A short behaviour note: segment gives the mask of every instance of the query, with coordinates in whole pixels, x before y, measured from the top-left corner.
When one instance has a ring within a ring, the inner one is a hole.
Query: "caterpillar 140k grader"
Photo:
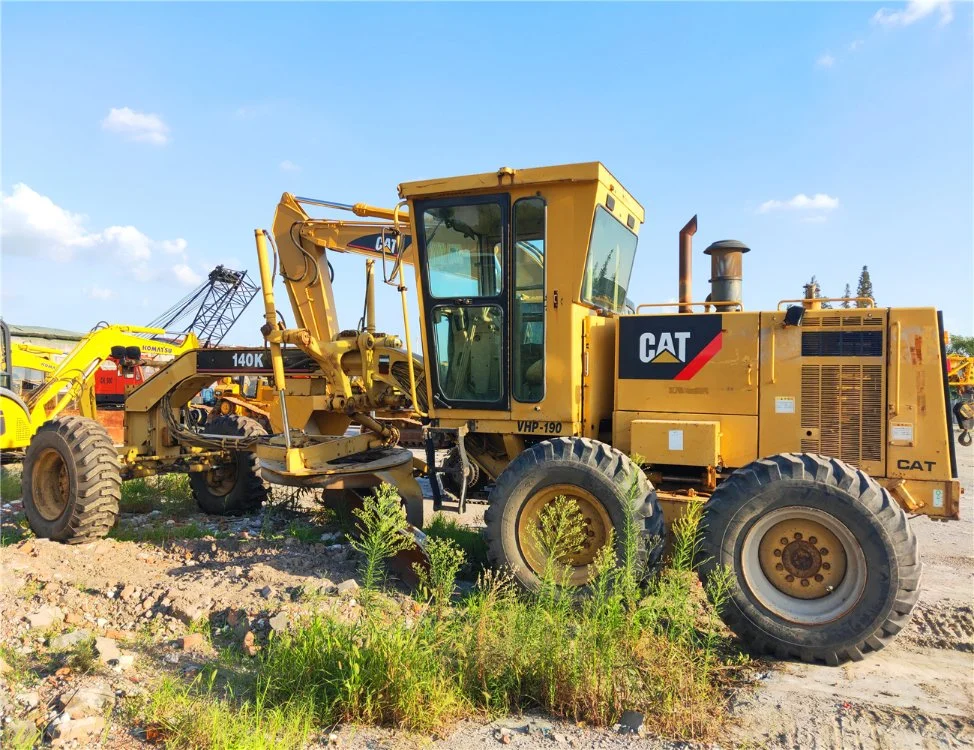
[[[710,245],[711,292],[702,303],[690,299],[690,245],[696,219],[682,231],[679,311],[648,304],[629,315],[626,305],[643,208],[600,163],[586,163],[402,183],[397,206],[387,209],[282,196],[270,234],[257,231],[268,349],[197,352],[179,358],[129,397],[126,407],[126,445],[119,454],[123,473],[188,469],[211,496],[237,497],[257,466],[267,482],[323,488],[333,501],[387,477],[399,485],[412,523],[422,522],[422,503],[396,430],[370,416],[375,410],[412,408],[422,416],[428,437],[427,462],[435,506],[442,505],[432,446],[436,439],[455,445],[461,505],[468,495],[486,494],[489,555],[527,587],[537,586],[546,562],[532,532],[546,506],[560,496],[575,499],[585,519],[586,545],[563,566],[571,585],[585,586],[597,550],[635,523],[644,560],[653,562],[667,524],[692,503],[704,503],[703,577],[725,565],[732,573],[732,596],[724,614],[730,627],[756,650],[835,664],[880,648],[902,628],[918,598],[922,565],[906,513],[956,519],[960,496],[948,408],[943,331],[937,310],[879,308],[867,299],[855,310],[822,310],[814,300],[785,301],[772,311],[744,310],[741,291],[744,244],[728,240]],[[271,373],[281,408],[267,437],[231,424],[218,435],[188,427],[182,407],[205,373]],[[362,232],[370,279],[361,326],[342,331],[336,315],[326,253],[350,244],[335,232]],[[405,341],[377,332],[373,272],[378,263],[403,299]],[[412,265],[419,300],[422,358],[413,355],[406,304],[406,264]],[[280,272],[291,306],[293,326],[282,323],[273,296],[275,272]],[[308,206],[349,210],[368,222],[312,219]],[[51,444],[70,476],[80,457]],[[102,474],[116,482],[115,455]],[[60,502],[73,508],[72,483]]]

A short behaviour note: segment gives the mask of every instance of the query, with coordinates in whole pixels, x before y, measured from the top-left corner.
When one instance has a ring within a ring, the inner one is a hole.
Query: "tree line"
[[[875,300],[875,296],[868,268],[865,264],[859,276],[855,298],[871,298]],[[865,300],[853,300],[850,284],[846,283],[842,296],[844,299],[839,303],[839,307],[845,309],[855,307],[860,308],[868,306]],[[811,296],[816,299],[823,299],[827,297],[821,290],[821,286],[814,274],[805,286],[804,296],[808,296],[809,290],[811,291]],[[833,309],[832,303],[824,300],[821,304],[822,309]]]

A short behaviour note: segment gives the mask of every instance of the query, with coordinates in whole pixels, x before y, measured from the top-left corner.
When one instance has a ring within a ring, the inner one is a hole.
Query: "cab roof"
[[[469,193],[514,186],[526,186],[550,183],[601,182],[616,199],[626,206],[640,223],[644,221],[644,208],[600,162],[586,162],[574,164],[518,169],[503,167],[494,172],[407,182],[399,184],[399,196],[404,199],[438,197],[460,193]]]

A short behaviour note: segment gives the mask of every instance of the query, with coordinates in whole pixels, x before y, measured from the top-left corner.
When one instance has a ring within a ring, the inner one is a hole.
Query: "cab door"
[[[424,323],[433,359],[429,366],[434,404],[438,406],[499,412],[510,410],[509,331],[507,268],[509,251],[510,200],[508,194],[497,194],[415,202],[419,256],[427,319]]]

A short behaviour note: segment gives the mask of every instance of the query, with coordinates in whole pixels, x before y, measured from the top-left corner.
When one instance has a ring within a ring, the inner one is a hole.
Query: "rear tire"
[[[874,479],[839,460],[812,454],[780,454],[756,461],[737,471],[717,489],[705,507],[700,574],[705,583],[720,565],[732,571],[731,593],[722,615],[729,627],[755,652],[836,665],[847,660],[862,660],[864,652],[881,649],[906,625],[919,595],[921,569],[916,540],[904,511]]]
[[[199,508],[206,513],[214,515],[241,515],[257,511],[268,497],[268,490],[261,478],[256,452],[250,451],[235,451],[232,463],[205,472],[191,473],[189,479],[193,494]],[[212,418],[205,431],[210,434],[232,436],[259,436],[268,434],[255,420],[237,415],[229,415]]]
[[[604,543],[609,529],[614,529],[617,547],[621,551],[624,530],[631,521],[637,530],[637,564],[644,572],[655,566],[662,554],[663,519],[654,488],[640,468],[621,452],[601,442],[585,438],[562,437],[536,444],[519,455],[499,476],[491,492],[485,517],[490,561],[494,566],[508,566],[516,578],[526,589],[536,590],[540,587],[544,561],[537,559],[537,548],[526,534],[543,506],[561,494],[575,497],[584,516],[592,547],[584,550],[569,569],[571,585],[582,586],[589,582],[589,561]],[[636,494],[631,506],[628,498],[634,475],[636,479]]]
[[[26,451],[22,476],[24,508],[30,527],[38,537],[69,543],[83,543],[105,537],[117,520],[121,495],[121,480],[117,451],[106,429],[94,420],[76,416],[65,416],[47,422],[39,428]]]

